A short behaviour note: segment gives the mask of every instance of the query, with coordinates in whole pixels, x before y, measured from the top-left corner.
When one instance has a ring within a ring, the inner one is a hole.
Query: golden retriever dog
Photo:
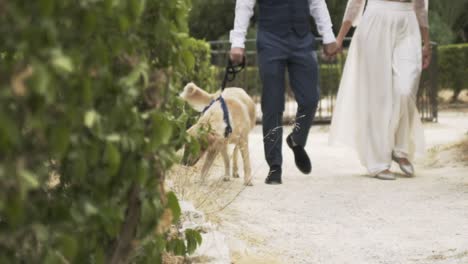
[[[221,152],[224,161],[225,169],[224,180],[230,180],[230,161],[228,153],[228,144],[234,145],[233,160],[233,167],[232,176],[238,179],[238,153],[240,150],[243,161],[244,169],[244,184],[248,186],[252,185],[252,179],[248,143],[248,136],[251,130],[255,127],[256,121],[256,116],[255,103],[242,88],[226,88],[223,92],[219,92],[212,94],[208,93],[193,83],[189,83],[185,87],[180,97],[196,110],[203,113],[197,122],[186,132],[193,137],[198,138],[201,130],[208,129],[208,145],[206,149],[202,149],[199,157],[191,157],[188,163],[193,166],[206,151],[206,158],[201,173],[202,181],[205,179],[217,155]],[[226,116],[227,116],[232,132],[228,133],[227,128]],[[228,111],[223,110],[223,102]],[[218,99],[222,96],[224,102]]]

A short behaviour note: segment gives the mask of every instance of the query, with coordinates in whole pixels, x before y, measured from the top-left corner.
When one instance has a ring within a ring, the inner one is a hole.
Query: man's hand
[[[430,44],[428,45],[424,45],[422,52],[423,58],[422,65],[423,69],[427,69],[430,66],[432,57],[432,48]]]
[[[233,47],[230,52],[230,57],[231,61],[235,64],[239,64],[242,63],[245,54],[245,50],[246,49],[242,48]]]
[[[331,56],[335,56],[339,51],[339,46],[338,48],[337,42],[331,42],[333,43],[325,44],[324,43],[323,50],[325,55],[331,57]]]

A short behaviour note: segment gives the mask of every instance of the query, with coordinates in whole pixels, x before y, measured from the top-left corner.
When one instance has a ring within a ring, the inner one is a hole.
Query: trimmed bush
[[[460,44],[458,45],[448,45],[439,47],[439,72],[440,80],[442,87],[446,88],[450,88],[454,93],[453,100],[457,100],[458,96],[463,89],[468,88],[468,44]]]

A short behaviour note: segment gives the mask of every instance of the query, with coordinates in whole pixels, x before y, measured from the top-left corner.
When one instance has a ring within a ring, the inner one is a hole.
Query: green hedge
[[[325,64],[320,66],[320,85],[321,93],[323,96],[332,94],[336,94],[338,89],[342,71],[341,66],[334,64]],[[228,86],[236,86],[241,87],[246,90],[247,93],[252,96],[261,96],[262,90],[262,86],[261,81],[257,67],[248,67],[240,74],[239,74],[234,82],[228,84]],[[214,71],[213,79],[215,80],[215,85],[220,83],[224,73],[224,68],[216,67]],[[290,89],[286,78],[286,83],[287,89],[291,90]]]
[[[439,74],[441,85],[441,87],[450,89],[454,91],[454,95],[453,99],[456,99],[461,91],[466,88],[468,88],[468,44],[460,44],[458,45],[448,45],[439,47]]]
[[[457,45],[440,46],[438,49],[438,62],[440,87],[447,88],[454,90],[454,98],[458,97],[458,94],[464,89],[468,88],[468,44],[461,44]],[[320,85],[322,95],[332,95],[337,93],[342,72],[342,66],[344,65],[346,57],[346,51],[342,55],[338,56],[338,60],[336,64],[327,64],[320,61]],[[246,71],[238,76],[235,82],[229,85],[236,86],[240,86],[246,89],[252,95],[261,95],[261,84],[257,67],[253,66],[247,68]],[[215,83],[219,83],[223,73],[224,69],[217,66],[214,72],[213,79],[215,79]]]
[[[211,66],[211,51],[210,47],[208,43],[204,41],[190,38],[187,43],[188,50],[192,55],[194,59],[193,63],[193,67],[186,68],[185,72],[182,72],[180,78],[186,82],[191,81],[210,91],[214,88],[215,84],[215,80],[214,76],[215,74],[214,67]]]

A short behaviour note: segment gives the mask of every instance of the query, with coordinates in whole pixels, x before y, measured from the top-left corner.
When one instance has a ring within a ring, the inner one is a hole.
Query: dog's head
[[[210,94],[205,91],[193,83],[191,82],[186,85],[180,95],[180,97],[184,100],[192,107],[197,111],[201,112],[211,101],[213,99],[213,95]]]
[[[208,149],[219,146],[219,136],[218,136],[213,133],[209,133],[205,136],[207,137],[202,137],[198,136],[197,138],[193,138],[198,142],[200,148],[201,149],[197,150],[192,149],[190,145],[185,145],[184,151],[184,155],[182,159],[182,165],[187,166],[194,166],[208,150]]]

